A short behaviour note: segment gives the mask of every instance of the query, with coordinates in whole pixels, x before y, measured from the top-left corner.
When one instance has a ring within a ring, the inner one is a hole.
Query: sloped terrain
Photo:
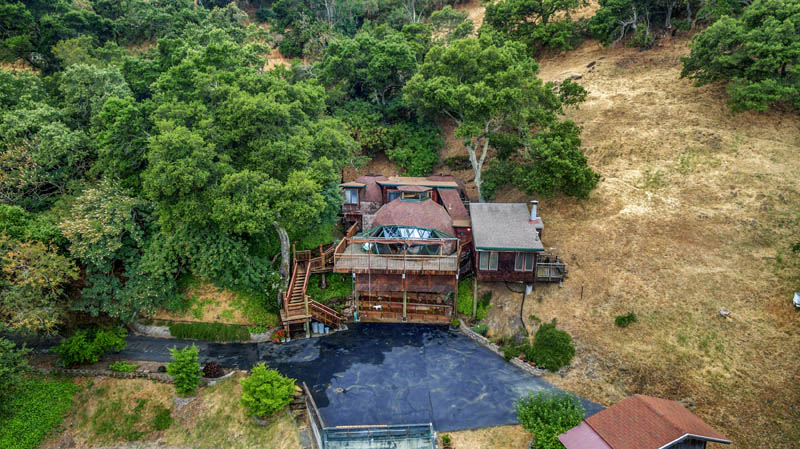
[[[541,199],[540,209],[546,225],[543,242],[568,259],[571,276],[562,286],[537,287],[533,300],[527,300],[525,315],[547,320],[554,318],[574,336],[580,349],[576,365],[564,376],[547,376],[555,384],[608,405],[634,392],[681,400],[692,406],[694,411],[735,441],[734,447],[791,448],[800,444],[800,390],[796,385],[800,354],[800,314],[790,305],[794,286],[775,272],[775,256],[788,247],[800,200],[797,172],[800,167],[800,119],[788,112],[730,114],[726,108],[724,86],[695,87],[680,78],[680,57],[688,53],[688,37],[679,37],[647,52],[629,48],[603,48],[589,41],[577,50],[541,61],[541,75],[548,81],[577,76],[590,93],[587,101],[568,115],[584,128],[582,137],[591,165],[603,178],[589,200]],[[497,285],[495,299],[518,312],[519,296]],[[613,317],[633,310],[640,320],[627,329],[616,328]],[[509,188],[498,195],[497,201],[526,200],[527,196]],[[490,318],[502,324],[504,311],[498,306]],[[717,313],[724,308],[731,312],[727,319]]]

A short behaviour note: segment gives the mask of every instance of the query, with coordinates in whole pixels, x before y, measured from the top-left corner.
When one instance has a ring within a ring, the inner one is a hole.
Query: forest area
[[[729,180],[703,149],[689,148],[690,137],[630,136],[622,127],[657,128],[667,122],[636,122],[636,115],[674,107],[669,97],[646,92],[634,98],[596,98],[592,93],[605,87],[586,73],[594,67],[635,89],[634,80],[667,65],[671,78],[658,86],[687,83],[681,94],[713,105],[713,114],[755,136],[777,123],[771,142],[786,139],[796,151],[800,102],[800,0],[487,0],[483,2],[456,0],[33,0],[2,2],[0,14],[0,332],[43,336],[61,334],[89,324],[124,324],[183,306],[185,286],[193,277],[252,298],[266,313],[278,313],[277,293],[288,283],[289,245],[324,242],[341,207],[340,184],[349,172],[365,172],[384,159],[401,176],[426,176],[442,170],[460,174],[477,202],[535,197],[553,212],[552,243],[584,260],[609,231],[587,217],[660,206],[676,214],[674,203],[687,202],[680,179],[703,183],[706,176]],[[716,398],[701,406],[702,416],[725,430],[727,420],[737,422],[738,447],[756,447],[764,437],[771,447],[793,447],[800,437],[790,424],[796,417],[800,390],[782,381],[769,384],[770,398],[782,404],[773,420],[761,406],[771,435],[760,436],[717,387],[734,383],[718,379],[698,390]],[[606,331],[569,304],[544,310],[588,320],[558,319],[580,340],[617,349],[636,372],[631,386],[605,385],[601,393],[573,375],[556,380],[597,401],[611,402],[619,391],[673,394],[663,366],[632,356],[621,335],[588,336],[588,330]],[[778,204],[747,231],[776,235],[769,243],[770,261],[762,266],[782,287],[800,289],[800,238],[795,187],[783,185],[765,200]],[[632,248],[647,248],[648,242],[632,241],[639,222],[626,222],[627,236],[612,230],[616,245],[594,259],[613,265],[612,253],[636,258]],[[611,287],[597,287],[596,314],[621,313],[619,298],[630,298]],[[763,330],[761,316],[754,318],[775,349],[782,335],[796,342],[796,318],[781,316],[777,329]],[[747,366],[720,377],[747,376],[771,362],[737,355],[711,365]],[[686,146],[676,168],[660,166],[660,146]],[[601,101],[624,103],[625,117],[592,116]],[[610,274],[589,263],[574,272],[581,285]],[[665,337],[653,328],[674,325],[677,318],[654,315],[644,339]],[[713,145],[745,147],[737,130]],[[650,297],[649,288],[629,281],[630,297]],[[611,358],[585,348],[579,363]],[[682,368],[696,363],[689,355],[664,362]],[[791,151],[782,149],[770,157],[791,165]],[[727,234],[702,230],[707,243]],[[738,399],[757,399],[750,383]],[[693,214],[715,217],[706,204]],[[14,360],[12,346],[2,345],[6,360]],[[616,275],[649,269],[646,262]],[[15,385],[0,385],[0,394],[11,395]],[[618,193],[634,184],[637,197]],[[675,349],[657,344],[647,354]],[[724,185],[706,188],[710,199]],[[650,244],[664,235],[659,224]],[[682,386],[705,381],[681,378]],[[726,410],[716,417],[712,402]]]

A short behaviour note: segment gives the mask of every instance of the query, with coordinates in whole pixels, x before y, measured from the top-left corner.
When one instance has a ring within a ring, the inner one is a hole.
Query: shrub
[[[203,368],[203,376],[207,378],[218,378],[223,376],[224,372],[222,368],[215,362],[207,362]]]
[[[390,127],[389,134],[393,145],[386,150],[387,157],[392,161],[397,163],[407,176],[425,176],[430,174],[438,161],[439,151],[444,145],[444,141],[441,137],[441,130],[437,127],[416,125],[411,123],[401,123]]]
[[[264,23],[275,17],[274,11],[270,8],[259,8],[256,12],[256,17],[258,21]]]
[[[193,393],[201,383],[202,368],[198,362],[199,349],[193,344],[180,350],[173,346],[170,350],[172,362],[167,365],[167,373],[174,378],[174,385],[177,393],[181,395],[187,395]]]
[[[465,316],[472,316],[473,306],[472,280],[468,278],[460,281],[458,289],[458,301],[457,308],[459,313]],[[489,309],[491,308],[491,302],[492,292],[487,290],[479,299],[477,307],[475,319],[479,321],[487,318]]]
[[[172,425],[173,419],[171,416],[171,410],[168,408],[158,404],[152,423],[153,430],[160,431],[166,430]]]
[[[468,155],[458,155],[443,159],[443,164],[452,170],[458,171],[467,170],[471,169],[471,163]]]
[[[17,348],[13,342],[4,338],[0,338],[0,414],[8,412],[8,406],[12,398],[19,388],[23,383],[23,376],[31,370],[25,357],[31,351],[25,347]]]
[[[122,361],[118,361],[109,365],[108,369],[112,371],[121,372],[134,372],[138,367],[138,365],[132,364]]]
[[[263,362],[254,366],[249,377],[241,380],[242,390],[241,404],[247,409],[248,414],[258,417],[267,417],[288,405],[295,391],[295,380],[283,376],[276,370],[267,368]]]
[[[516,403],[517,416],[522,426],[535,435],[534,443],[532,447],[536,449],[563,449],[563,445],[558,441],[558,435],[578,425],[582,421],[585,411],[580,402],[575,396],[564,392],[556,391],[544,391],[540,390],[532,394]]]
[[[230,325],[219,323],[170,323],[169,326],[171,336],[184,339],[191,339],[213,341],[245,341],[249,340],[250,336],[248,328],[244,326],[234,325]]]
[[[632,311],[626,314],[615,316],[615,323],[618,327],[625,328],[631,324],[637,322],[637,315]]]
[[[488,332],[488,326],[484,324],[479,325],[475,326],[472,329],[474,332],[480,334],[478,335],[486,336]]]
[[[575,352],[570,335],[566,332],[555,328],[555,323],[545,323],[540,326],[534,337],[533,347],[530,354],[530,360],[540,367],[546,368],[551,371],[557,371],[562,367],[570,364]]]
[[[60,361],[63,366],[70,366],[80,364],[87,364],[96,363],[102,354],[113,350],[118,352],[125,348],[126,344],[125,337],[127,333],[124,328],[118,328],[109,330],[97,329],[84,329],[78,330],[75,334],[68,338],[62,339],[60,344],[51,350],[59,355]]]
[[[508,345],[501,346],[503,353],[504,358],[507,362],[514,358],[518,357],[521,351],[519,347],[515,345],[511,344],[506,344]]]
[[[451,326],[455,328],[458,327],[459,327],[460,323],[459,319],[456,317],[457,318],[453,318],[451,322]]]
[[[46,381],[40,378],[27,378],[20,384],[16,394],[9,400],[8,407],[9,413],[0,417],[0,447],[7,449],[34,449],[38,447],[48,434],[58,427],[66,411],[71,407],[73,396],[77,389],[75,385],[68,381]]]
[[[441,435],[441,440],[443,447],[447,448],[451,447],[452,443],[452,439],[450,435],[448,434],[445,434]]]

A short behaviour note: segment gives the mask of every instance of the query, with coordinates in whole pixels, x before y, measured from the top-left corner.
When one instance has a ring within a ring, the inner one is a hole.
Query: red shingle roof
[[[439,230],[452,236],[454,232],[451,218],[442,206],[431,200],[412,200],[406,201],[398,198],[382,206],[375,216],[372,226],[388,226],[392,225],[403,226],[414,226]]]
[[[360,201],[375,202],[382,202],[382,194],[381,187],[377,183],[377,181],[383,181],[387,179],[385,176],[379,175],[365,175],[356,179],[356,182],[365,184],[366,189]]]
[[[584,420],[612,449],[658,449],[687,435],[697,436],[701,439],[722,442],[729,442],[729,440],[688,410],[678,402],[641,395],[634,395]]]

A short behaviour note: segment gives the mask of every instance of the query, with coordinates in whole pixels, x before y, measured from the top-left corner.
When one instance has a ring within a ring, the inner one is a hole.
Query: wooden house
[[[345,224],[359,224],[363,232],[341,240],[334,252],[334,272],[351,274],[354,281],[355,308],[359,319],[408,322],[449,323],[454,314],[459,275],[470,264],[471,234],[469,215],[463,203],[464,189],[451,177],[444,175],[428,178],[368,176],[359,177],[355,182],[341,184],[345,198],[342,213]]]
[[[582,421],[581,424],[558,436],[565,449],[706,449],[709,443],[731,444],[729,440],[688,410],[679,402],[641,395],[634,395]]]
[[[500,281],[528,283],[561,281],[566,273],[566,265],[555,256],[545,253],[541,238],[544,223],[537,213],[537,201],[531,201],[528,206],[524,203],[471,203],[469,207],[471,218],[475,273],[478,281]]]

